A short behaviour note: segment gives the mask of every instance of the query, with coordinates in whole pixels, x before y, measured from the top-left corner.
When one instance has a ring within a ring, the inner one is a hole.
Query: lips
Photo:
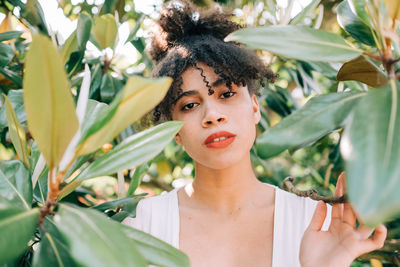
[[[214,133],[207,137],[204,143],[207,147],[212,148],[221,148],[225,147],[233,142],[236,135],[226,131],[222,131],[220,132]]]

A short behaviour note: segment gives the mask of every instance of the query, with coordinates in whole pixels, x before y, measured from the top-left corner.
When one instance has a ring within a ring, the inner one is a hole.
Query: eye
[[[183,111],[191,110],[192,109],[198,105],[197,103],[190,103],[185,105],[180,109]]]
[[[232,91],[226,91],[228,92],[224,92],[221,96],[221,98],[226,99],[224,98],[229,98],[235,95],[237,93]]]

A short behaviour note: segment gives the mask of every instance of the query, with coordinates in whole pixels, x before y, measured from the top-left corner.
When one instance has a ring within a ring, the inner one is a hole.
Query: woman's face
[[[181,87],[183,91],[173,108],[172,113],[172,119],[185,122],[180,131],[175,137],[177,143],[184,146],[187,153],[198,163],[213,169],[224,169],[244,159],[249,156],[249,152],[254,142],[256,134],[256,130],[255,125],[260,121],[260,115],[259,106],[255,95],[250,96],[248,91],[247,86],[238,86],[232,83],[232,91],[229,93],[229,89],[214,71],[214,69],[204,64],[200,63],[197,65],[204,70],[203,74],[215,92],[211,96],[199,70],[192,67],[184,71],[182,75],[183,83]]]

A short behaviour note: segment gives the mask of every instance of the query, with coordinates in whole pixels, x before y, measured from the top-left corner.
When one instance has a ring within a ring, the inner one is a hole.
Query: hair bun
[[[237,23],[231,21],[232,14],[223,13],[221,6],[217,5],[213,8],[208,10],[202,10],[187,0],[174,0],[164,5],[160,13],[160,18],[156,23],[156,25],[153,31],[153,38],[150,51],[150,56],[157,62],[163,58],[169,48],[186,39],[196,35],[210,35],[223,41],[223,40],[227,35],[242,27]]]

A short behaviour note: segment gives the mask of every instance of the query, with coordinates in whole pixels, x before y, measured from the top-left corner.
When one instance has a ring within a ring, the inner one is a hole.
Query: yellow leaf
[[[61,159],[66,148],[78,129],[79,125],[72,97],[70,91],[62,60],[56,48],[48,38],[42,35],[35,35],[26,56],[25,74],[23,82],[24,94],[24,100],[26,111],[29,130],[36,141],[39,149],[43,155],[50,169],[56,167]]]
[[[77,150],[80,155],[87,154],[95,151],[105,143],[110,141],[117,136],[120,132],[139,119],[159,103],[163,99],[169,88],[172,81],[172,79],[168,77],[153,79],[145,78],[138,76],[131,76],[128,80],[122,92],[122,99],[113,117],[99,130],[91,135],[78,146]]]
[[[370,259],[370,263],[372,267],[381,267],[383,266],[381,262],[382,261],[380,261],[376,259]]]
[[[3,96],[5,100],[5,109],[8,125],[10,137],[19,158],[23,161],[25,165],[29,168],[28,151],[27,153],[26,138],[25,131],[19,122],[16,115],[11,103],[7,96],[3,94]]]
[[[389,14],[392,19],[400,20],[400,1],[398,0],[385,0],[386,6]]]
[[[115,19],[113,15],[109,14],[107,14],[97,18],[95,21],[95,25],[93,30],[95,38],[98,44],[104,49],[113,46],[114,42],[115,42],[118,30],[117,24]]]
[[[157,171],[160,177],[167,176],[165,175],[171,174],[172,169],[171,168],[170,164],[166,161],[162,161],[157,163]]]
[[[7,32],[12,30],[11,23],[11,19],[12,15],[11,12],[9,12],[0,25],[0,33],[2,33]]]

